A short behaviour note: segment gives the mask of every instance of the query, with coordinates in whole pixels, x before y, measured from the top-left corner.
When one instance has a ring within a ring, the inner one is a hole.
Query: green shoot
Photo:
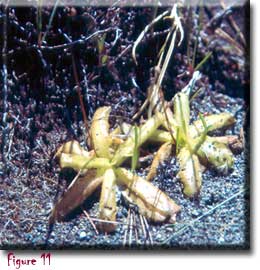
[[[108,55],[105,54],[106,50],[105,51],[105,46],[106,32],[101,38],[97,40],[97,46],[99,54],[99,63],[100,65],[104,65],[106,64],[108,59]]]
[[[204,58],[202,59],[200,63],[198,63],[194,70],[196,71],[199,70],[202,66],[203,65],[205,64],[207,60],[211,57],[212,53],[213,52],[208,52]]]
[[[101,64],[104,65],[106,64],[108,59],[108,55],[102,55],[101,60]]]
[[[204,88],[202,87],[200,87],[192,96],[190,99],[190,103],[201,93]]]
[[[199,112],[199,117],[203,125],[204,130],[200,136],[197,142],[193,148],[192,151],[191,155],[192,154],[193,154],[197,152],[200,147],[204,142],[206,138],[209,128],[207,125],[205,120],[202,114],[200,113]]]
[[[134,172],[137,166],[138,161],[139,157],[138,142],[139,144],[139,129],[135,124],[134,131],[134,145],[133,154],[131,162],[131,171]]]
[[[102,54],[104,50],[105,41],[106,37],[106,33],[102,35],[101,38],[100,37],[97,41],[97,45],[99,54]]]
[[[179,152],[180,143],[179,139],[180,141],[179,135],[180,137],[179,131],[179,127],[177,127],[176,134],[176,156],[177,156]]]

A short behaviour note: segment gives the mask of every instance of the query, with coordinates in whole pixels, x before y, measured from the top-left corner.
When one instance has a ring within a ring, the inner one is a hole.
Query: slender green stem
[[[132,159],[131,166],[131,171],[134,172],[136,168],[139,156],[138,144],[139,140],[139,134],[140,130],[135,124],[134,131],[134,135],[135,133],[134,140],[134,147]]]
[[[212,53],[213,52],[208,52],[206,56],[204,57],[200,63],[198,63],[194,70],[196,71],[200,69],[202,66],[203,65],[205,64],[207,60],[211,57]]]

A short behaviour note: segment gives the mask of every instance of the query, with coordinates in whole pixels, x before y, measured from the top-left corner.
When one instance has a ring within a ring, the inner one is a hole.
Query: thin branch
[[[233,18],[231,14],[228,14],[228,19],[235,32],[237,33],[240,39],[244,46],[246,46],[246,41],[244,36],[242,32]],[[223,9],[227,9],[225,2],[222,0],[220,0],[220,3]]]
[[[79,39],[71,42],[59,45],[51,46],[41,46],[39,47],[43,50],[50,50],[48,51],[59,50],[69,48],[71,48],[75,46],[76,45],[86,45],[84,44],[93,38],[105,33],[112,31],[114,31],[118,28],[110,27],[108,28],[103,30],[99,30],[88,36],[83,39]]]
[[[44,52],[51,52],[58,51],[66,49],[72,48],[76,45],[84,45],[92,39],[100,35],[108,32],[117,30],[117,28],[111,27],[108,28],[103,30],[99,30],[88,36],[82,39],[80,39],[66,43],[58,45],[52,46],[46,46],[40,45],[42,46],[34,45],[28,47],[22,48],[21,48],[15,51],[13,50],[7,53],[7,56],[10,56],[17,52],[17,51],[26,49],[27,50],[39,49],[43,51]]]
[[[215,31],[216,34],[220,37],[227,41],[231,44],[232,44],[234,49],[236,50],[240,57],[241,56],[245,53],[244,52],[239,43],[226,32],[220,28],[217,28]]]

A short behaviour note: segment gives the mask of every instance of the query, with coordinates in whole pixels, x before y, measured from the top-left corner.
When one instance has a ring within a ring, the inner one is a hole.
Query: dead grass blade
[[[157,65],[155,69],[158,74],[158,79],[156,73],[156,78],[155,82],[153,86],[151,86],[151,92],[149,96],[148,97],[150,105],[148,109],[148,117],[152,116],[152,112],[156,107],[156,110],[161,111],[163,107],[163,104],[164,100],[163,95],[160,91],[161,85],[167,68],[174,49],[175,48],[177,33],[181,34],[180,35],[180,39],[177,45],[179,47],[184,37],[184,33],[180,19],[177,12],[177,5],[175,4],[172,9],[171,12],[170,16],[166,18],[172,19],[173,23],[172,24],[172,29],[168,34],[166,38],[165,42],[161,49],[160,53],[160,57]],[[171,41],[164,60],[163,61],[166,46],[171,36]]]
[[[98,234],[99,236],[99,233],[93,221],[86,210],[81,207],[82,210],[85,215],[89,221],[94,230],[97,236]]]
[[[169,13],[169,11],[166,11],[164,12],[155,18],[151,23],[147,25],[143,31],[141,33],[137,39],[134,43],[132,50],[132,56],[137,66],[136,53],[136,49],[139,44],[144,37],[146,33],[150,30],[152,26],[162,19],[163,17]]]

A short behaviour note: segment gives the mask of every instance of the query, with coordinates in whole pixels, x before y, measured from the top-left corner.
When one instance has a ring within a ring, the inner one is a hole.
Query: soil
[[[182,186],[176,177],[178,166],[174,155],[161,165],[153,183],[175,200],[182,208],[175,224],[148,224],[148,234],[142,231],[142,219],[135,208],[129,208],[117,191],[118,218],[117,230],[111,234],[96,233],[82,210],[84,208],[93,219],[97,216],[98,204],[98,191],[89,199],[64,222],[56,223],[48,237],[48,221],[49,215],[57,199],[64,191],[75,174],[72,170],[61,171],[53,156],[60,145],[68,140],[77,139],[83,147],[87,147],[82,112],[80,106],[72,62],[74,58],[88,121],[90,121],[96,108],[105,105],[112,106],[110,125],[114,126],[123,121],[132,122],[132,118],[145,100],[147,88],[152,81],[158,53],[166,36],[169,25],[167,21],[156,25],[153,30],[146,35],[137,50],[137,67],[131,56],[131,47],[145,26],[157,15],[170,8],[142,7],[138,8],[122,7],[103,8],[91,7],[58,7],[45,39],[41,44],[44,48],[39,48],[39,31],[46,33],[47,28],[53,7],[44,7],[41,11],[41,30],[36,8],[28,7],[10,7],[6,9],[1,5],[0,22],[1,33],[5,33],[5,15],[7,19],[6,35],[1,38],[0,45],[4,56],[0,59],[1,77],[0,138],[1,151],[0,160],[0,247],[6,249],[44,248],[125,249],[181,249],[214,248],[246,249],[250,246],[249,235],[249,78],[248,43],[244,44],[230,24],[231,17],[224,14],[221,7],[203,7],[203,18],[201,22],[197,19],[200,9],[196,8],[182,8],[180,12],[184,19],[185,39],[182,45],[175,50],[166,73],[162,86],[165,97],[168,101],[190,81],[193,70],[191,63],[196,42],[195,66],[211,51],[211,56],[201,68],[202,78],[196,87],[201,89],[200,94],[191,103],[192,120],[196,119],[199,113],[210,113],[229,112],[235,115],[236,123],[233,128],[216,134],[239,134],[243,130],[247,142],[243,152],[235,156],[234,172],[224,177],[209,169],[203,175],[203,183],[199,196],[190,200],[182,194]],[[249,10],[247,6],[231,8],[231,15],[248,42]],[[107,30],[103,43],[94,38],[84,42],[79,42],[98,30]],[[216,29],[222,29],[234,39],[234,44],[216,34]],[[137,228],[130,231],[126,225],[130,211]],[[141,175],[146,174],[151,160],[137,171]],[[60,44],[67,44],[73,41],[75,45],[64,48],[54,48]],[[5,63],[7,68],[7,78],[4,72]],[[198,24],[202,25],[198,36]]]

